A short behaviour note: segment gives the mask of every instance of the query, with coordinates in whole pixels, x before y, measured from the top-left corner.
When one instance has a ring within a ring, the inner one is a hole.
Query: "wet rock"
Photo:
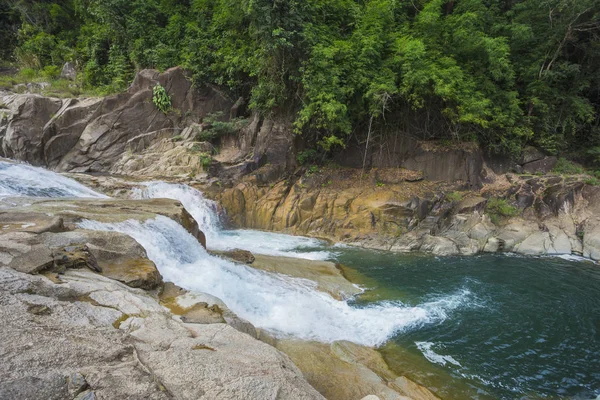
[[[317,289],[328,293],[338,299],[345,299],[362,292],[362,291],[345,278],[340,270],[334,263],[326,261],[316,261],[286,257],[270,256],[256,254],[254,262],[250,265],[254,268],[310,280],[317,283]]]
[[[251,264],[255,261],[255,257],[250,251],[238,249],[232,249],[234,250],[218,251],[212,251],[213,254],[220,255],[238,262],[246,264]]]
[[[412,400],[439,400],[439,398],[426,388],[417,384],[409,379],[403,376],[402,376],[395,379],[391,385],[393,387],[406,396]]]
[[[405,400],[413,397],[407,396],[400,385],[392,385],[397,377],[389,368],[379,353],[370,348],[343,341],[338,341],[329,345],[315,342],[304,342],[293,340],[279,340],[276,345],[281,350],[289,356],[303,373],[307,380],[322,394],[329,400],[363,399],[368,396],[384,399]],[[429,393],[432,397],[415,397],[415,400],[438,399],[433,394],[423,387],[423,393]],[[412,389],[412,393],[417,393],[417,389]],[[416,388],[421,386],[413,383]],[[404,387],[410,387],[407,383]]]

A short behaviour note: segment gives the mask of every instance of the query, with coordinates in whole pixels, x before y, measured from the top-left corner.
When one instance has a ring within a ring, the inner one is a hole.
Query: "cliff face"
[[[503,251],[534,255],[573,254],[599,260],[598,234],[600,227],[600,188],[584,184],[582,178],[554,176],[544,177],[512,174],[497,176],[479,190],[464,190],[464,183],[417,181],[419,173],[407,171],[402,175],[399,170],[373,170],[361,179],[359,171],[326,168],[315,174],[268,184],[260,184],[260,170],[232,188],[212,192],[225,209],[233,226],[280,231],[295,234],[316,236],[375,248],[402,252],[419,250],[441,255],[471,255],[480,252],[496,252]],[[507,210],[499,209],[494,204],[501,204]]]

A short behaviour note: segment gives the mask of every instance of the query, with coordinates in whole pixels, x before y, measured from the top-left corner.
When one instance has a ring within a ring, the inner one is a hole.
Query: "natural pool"
[[[468,257],[436,257],[424,255],[403,255],[347,248],[336,251],[336,260],[352,268],[346,274],[352,279],[371,289],[355,301],[356,305],[398,299],[407,304],[418,304],[461,290],[469,293],[461,306],[453,309],[443,321],[399,333],[381,349],[390,366],[399,372],[408,371],[417,380],[449,398],[467,397],[513,399],[528,398],[562,398],[595,399],[600,395],[600,266],[590,262],[567,260],[556,257],[541,258],[487,255]],[[439,373],[450,375],[451,381],[443,379]]]

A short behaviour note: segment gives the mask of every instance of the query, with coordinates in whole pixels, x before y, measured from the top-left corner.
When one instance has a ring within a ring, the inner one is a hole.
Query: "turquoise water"
[[[424,255],[402,255],[347,248],[337,249],[336,261],[352,268],[346,272],[349,278],[360,283],[369,290],[354,302],[359,305],[389,300],[417,304],[459,291],[467,291],[469,295],[462,306],[451,311],[442,323],[422,326],[397,335],[381,350],[391,367],[399,373],[407,374],[434,389],[445,398],[515,399],[554,398],[596,399],[600,394],[600,266],[590,262],[565,260],[560,258],[534,258],[514,256],[436,257]]]

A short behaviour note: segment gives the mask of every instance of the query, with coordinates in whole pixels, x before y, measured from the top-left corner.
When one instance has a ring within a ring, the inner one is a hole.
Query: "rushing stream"
[[[135,238],[145,249],[165,279],[186,288],[212,294],[222,299],[236,314],[277,335],[324,341],[345,340],[379,347],[391,367],[401,374],[406,374],[435,389],[445,398],[515,399],[546,398],[594,399],[600,395],[600,268],[591,262],[557,258],[532,258],[512,256],[436,257],[421,255],[402,255],[329,245],[315,239],[247,230],[222,230],[214,203],[204,198],[200,192],[185,185],[149,181],[133,193],[136,198],[166,197],[180,200],[195,218],[207,237],[208,246],[215,249],[243,248],[261,254],[337,261],[347,266],[346,275],[367,290],[355,299],[344,303],[318,291],[310,281],[260,271],[210,255],[180,225],[163,216],[143,223],[132,221],[116,224],[82,221],[82,228],[123,232]],[[0,162],[0,196],[73,197],[105,197],[65,177],[37,168]]]

